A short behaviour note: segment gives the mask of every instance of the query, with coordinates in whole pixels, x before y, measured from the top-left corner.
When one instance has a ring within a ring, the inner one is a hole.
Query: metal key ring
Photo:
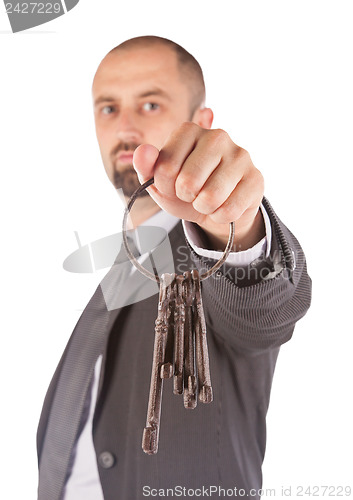
[[[146,269],[140,264],[131,251],[128,244],[126,230],[127,219],[133,205],[139,195],[146,189],[153,184],[155,178],[151,178],[135,190],[128,202],[124,214],[122,228],[123,243],[127,254],[129,258],[136,268],[144,275],[150,279],[160,284],[160,280],[158,275],[152,273]],[[230,222],[229,238],[227,244],[222,256],[211,269],[199,276],[201,281],[208,278],[212,275],[223,265],[229,254],[233,245],[235,232],[235,226],[234,222]]]

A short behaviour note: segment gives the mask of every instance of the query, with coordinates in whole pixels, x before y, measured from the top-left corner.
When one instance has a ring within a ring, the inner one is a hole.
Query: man
[[[188,241],[188,265],[209,268],[227,243],[230,221],[235,221],[235,246],[225,265],[216,277],[203,281],[203,296],[208,332],[208,341],[214,401],[190,411],[183,408],[181,400],[165,387],[163,398],[161,433],[158,454],[146,456],[141,449],[142,431],[145,423],[153,344],[153,332],[158,300],[157,294],[108,313],[99,287],[77,324],[47,393],[38,432],[38,449],[40,472],[39,499],[140,499],[146,496],[165,496],[175,494],[222,497],[227,488],[258,499],[262,481],[261,468],[265,450],[265,421],[274,369],[280,345],[290,339],[297,320],[304,315],[310,303],[310,279],[306,272],[305,257],[296,239],[280,221],[263,195],[263,179],[247,152],[235,144],[223,130],[211,130],[213,112],[204,105],[205,91],[201,68],[193,57],[174,42],[156,37],[142,37],[126,41],[111,51],[102,61],[95,76],[92,88],[97,136],[105,169],[111,182],[129,197],[141,182],[154,176],[154,185],[134,203],[133,225],[160,225],[168,231],[178,271],[181,261],[178,249]]]

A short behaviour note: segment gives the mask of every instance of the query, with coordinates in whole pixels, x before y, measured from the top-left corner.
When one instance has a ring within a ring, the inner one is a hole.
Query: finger
[[[188,157],[185,161],[180,170],[175,181],[175,191],[176,195],[180,200],[191,203],[195,200],[207,180],[214,170],[220,166],[221,158],[221,154],[217,152],[213,154],[205,152],[202,148],[200,144],[198,144],[193,152]]]
[[[237,151],[239,148],[232,143],[227,133],[222,130],[212,130],[201,136],[196,144],[194,149],[185,161],[177,177],[175,185],[177,198],[187,202],[192,203],[198,195],[209,177],[220,166],[222,159],[231,155],[235,160]]]
[[[251,173],[243,177],[227,199],[219,208],[209,215],[210,219],[217,223],[229,223],[233,221],[237,221],[247,210],[252,209],[256,209],[260,206],[263,194],[263,178],[260,172],[255,168]]]
[[[149,144],[145,144],[137,147],[135,151],[133,157],[133,165],[138,175],[139,180],[141,184],[154,176],[154,172],[155,164],[158,158],[159,154],[159,150],[155,147]]]
[[[205,215],[209,215],[215,212],[228,198],[234,190],[242,178],[244,172],[240,169],[237,169],[233,161],[222,161],[220,165],[213,171],[202,187],[192,203],[195,210]]]
[[[200,133],[200,129],[196,124],[187,122],[181,125],[176,131],[171,134],[162,149],[156,163],[154,176],[155,180],[155,186],[159,192],[166,196],[176,196],[175,186],[175,182],[180,170],[186,159],[194,149],[197,138]]]

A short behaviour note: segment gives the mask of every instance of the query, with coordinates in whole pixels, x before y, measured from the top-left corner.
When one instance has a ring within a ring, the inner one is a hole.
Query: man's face
[[[130,196],[140,184],[132,164],[133,153],[137,146],[143,143],[152,145],[161,149],[169,134],[183,122],[191,120],[190,90],[182,80],[182,75],[178,66],[177,57],[173,50],[162,45],[120,50],[107,56],[98,68],[92,87],[96,130],[97,137],[105,169],[109,178],[116,188],[122,188],[125,196]]]

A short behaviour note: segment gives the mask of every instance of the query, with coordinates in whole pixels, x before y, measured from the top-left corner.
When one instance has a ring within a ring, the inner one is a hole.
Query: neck
[[[135,201],[130,213],[130,220],[132,224],[132,228],[136,228],[160,210],[160,208],[154,201],[150,196],[146,197],[140,198]],[[126,197],[126,203],[128,200]]]

